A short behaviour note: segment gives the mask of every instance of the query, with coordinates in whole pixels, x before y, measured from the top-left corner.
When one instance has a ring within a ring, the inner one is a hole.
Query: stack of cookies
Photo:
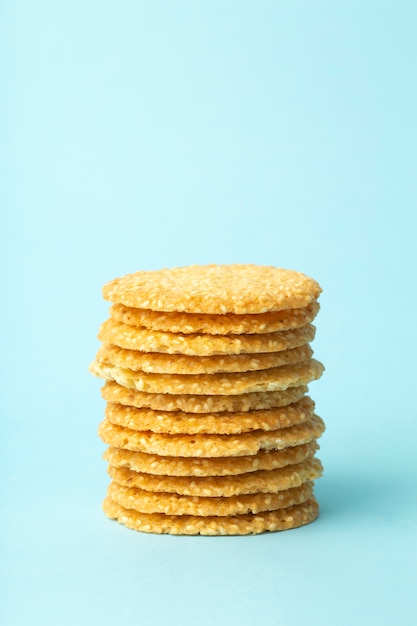
[[[146,532],[180,534],[237,535],[289,529],[309,523],[318,516],[318,505],[313,494],[313,481],[322,474],[322,465],[315,455],[325,423],[314,412],[314,403],[307,393],[307,384],[321,376],[324,367],[312,357],[311,345],[316,329],[311,323],[319,310],[317,299],[322,290],[314,280],[298,272],[271,267],[248,265],[211,265],[138,272],[112,281],[103,287],[104,298],[112,302],[109,319],[100,327],[99,338],[103,344],[89,370],[106,381],[101,393],[108,404],[98,434],[109,447],[104,454],[112,480],[104,504],[105,513],[130,528]]]

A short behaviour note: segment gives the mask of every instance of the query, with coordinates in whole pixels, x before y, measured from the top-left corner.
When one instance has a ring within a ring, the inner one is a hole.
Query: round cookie
[[[145,328],[156,331],[187,334],[194,333],[205,333],[215,335],[268,333],[302,327],[312,322],[320,308],[318,302],[314,301],[304,308],[284,310],[258,314],[241,315],[230,313],[222,315],[198,314],[174,312],[163,312],[127,307],[121,304],[114,304],[110,309],[110,315],[112,319],[126,324]]]
[[[313,498],[304,503],[283,509],[269,512],[236,516],[216,517],[181,516],[170,516],[163,514],[147,514],[128,509],[116,503],[107,496],[103,504],[103,509],[106,515],[133,530],[150,533],[182,535],[239,535],[258,534],[268,531],[272,532],[286,530],[302,526],[314,521],[319,516],[319,509],[317,501]]]
[[[321,436],[324,431],[324,421],[315,414],[310,420],[294,426],[273,431],[256,431],[235,435],[213,435],[207,434],[185,435],[174,435],[155,433],[148,431],[136,431],[113,424],[106,418],[99,426],[98,433],[102,440],[110,446],[164,456],[199,457],[247,456],[255,454],[262,450],[277,450],[307,443]]]
[[[273,311],[305,307],[318,298],[321,289],[316,281],[299,272],[267,266],[237,264],[231,265],[213,265],[202,266],[198,265],[152,271],[141,271],[112,280],[103,287],[103,295],[106,300],[134,308],[149,309],[156,311],[219,314],[233,313],[238,314],[257,314]]]
[[[212,414],[200,414],[166,411],[156,411],[144,408],[140,409],[116,403],[108,403],[105,411],[105,415],[111,423],[134,430],[147,431],[171,434],[197,434],[201,433],[214,434],[237,434],[259,430],[269,431],[284,428],[305,422],[313,416],[315,403],[307,396],[295,403],[287,406],[272,409],[237,413],[223,412]]]
[[[161,476],[132,471],[122,467],[114,467],[109,464],[108,473],[117,484],[156,492],[177,493],[184,496],[227,497],[250,493],[274,493],[299,486],[308,481],[315,480],[322,475],[323,467],[318,458],[312,457],[298,463],[270,470],[259,470],[242,474],[222,476],[195,476],[191,481],[189,476]]]
[[[97,376],[106,380],[112,380],[129,389],[135,389],[141,392],[153,393],[197,395],[239,395],[249,393],[283,391],[290,387],[295,387],[307,384],[321,377],[324,366],[314,358],[300,363],[259,371],[239,373],[209,374],[186,375],[182,374],[153,374],[134,371],[95,361],[90,365],[90,372]]]
[[[128,389],[113,381],[105,383],[102,389],[102,396],[106,400],[140,408],[144,407],[156,410],[171,411],[182,411],[190,413],[233,412],[240,412],[281,407],[297,401],[307,393],[308,389],[305,385],[290,388],[284,391],[274,392],[265,392],[241,394],[240,396],[187,395],[161,394],[154,394]]]
[[[162,513],[168,515],[221,516],[241,515],[251,513],[255,514],[285,508],[299,504],[311,498],[313,494],[312,482],[307,482],[298,487],[275,493],[248,494],[228,497],[192,497],[169,493],[155,493],[136,488],[128,487],[112,482],[108,489],[108,495],[112,500],[128,509],[132,509],[144,513]]]
[[[323,467],[319,459],[313,457],[296,464],[270,470],[262,470],[236,475],[197,477],[191,478],[187,476],[161,476],[136,472],[124,468],[108,467],[108,473],[115,482],[124,486],[140,488],[146,491],[172,493],[189,496],[220,497],[237,496],[243,494],[266,493],[275,493],[299,486],[308,481],[313,481],[321,476]]]
[[[115,468],[122,468],[136,472],[164,476],[186,476],[190,477],[207,476],[222,476],[243,474],[261,470],[272,470],[300,463],[314,456],[319,447],[315,439],[309,443],[280,450],[258,452],[257,455],[234,457],[199,458],[167,457],[112,447],[108,448],[103,455],[103,459],[108,461],[109,465]]]
[[[165,374],[210,374],[222,372],[242,372],[263,370],[306,361],[312,357],[313,351],[308,344],[299,347],[277,352],[252,354],[196,356],[160,353],[144,352],[122,348],[109,344],[104,344],[99,350],[96,356],[98,362],[136,371]]]
[[[232,335],[184,334],[153,331],[121,323],[109,318],[100,327],[98,337],[104,344],[112,344],[126,349],[137,350],[143,352],[152,352],[172,354],[181,354],[195,356],[228,355],[232,354],[277,352],[301,346],[311,342],[315,335],[315,327],[311,324],[300,328],[272,333],[253,335]]]

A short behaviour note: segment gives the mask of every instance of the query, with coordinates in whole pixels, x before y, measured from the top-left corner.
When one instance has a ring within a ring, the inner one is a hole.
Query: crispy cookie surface
[[[253,513],[253,514],[285,508],[299,504],[311,498],[313,494],[313,486],[311,482],[307,482],[298,487],[275,493],[248,494],[244,495],[227,497],[192,497],[169,493],[155,493],[132,487],[125,486],[112,482],[108,489],[108,495],[112,500],[128,509],[132,509],[144,513],[161,513],[169,515],[223,516],[239,515]]]
[[[248,473],[236,475],[197,477],[191,478],[182,476],[178,477],[161,476],[136,472],[123,468],[108,467],[108,473],[115,482],[124,486],[140,488],[146,491],[173,493],[190,496],[219,497],[226,497],[244,494],[263,493],[274,493],[299,486],[308,481],[313,481],[322,475],[322,463],[316,458],[309,458],[300,463],[270,470],[260,470]]]
[[[319,447],[315,440],[309,443],[276,451],[261,451],[255,455],[235,457],[197,458],[169,457],[110,447],[104,452],[103,459],[108,461],[110,466],[117,468],[123,468],[141,473],[165,476],[222,476],[243,474],[255,471],[276,469],[299,463],[313,456]]]
[[[145,328],[156,331],[187,334],[196,333],[203,333],[216,335],[268,333],[302,327],[312,322],[319,310],[319,303],[314,301],[304,308],[286,310],[257,314],[240,315],[229,313],[222,315],[199,314],[172,312],[163,312],[127,307],[121,304],[114,304],[109,311],[112,319],[126,324]]]
[[[307,443],[321,436],[324,431],[324,421],[315,414],[311,419],[301,424],[273,431],[255,431],[238,435],[213,435],[207,434],[185,435],[173,435],[131,430],[111,423],[107,418],[100,424],[98,432],[102,440],[110,446],[164,456],[201,457],[246,456],[255,454],[262,450],[278,450]]]
[[[298,527],[312,522],[318,517],[319,509],[317,502],[314,498],[296,506],[265,513],[220,517],[172,516],[161,514],[147,514],[128,509],[114,502],[107,496],[103,504],[103,509],[106,515],[133,530],[144,532],[162,534],[189,535],[237,535],[258,534],[268,531],[280,531]]]
[[[237,395],[249,393],[277,391],[283,391],[290,387],[294,387],[307,384],[321,377],[324,368],[322,364],[314,359],[303,362],[260,371],[237,373],[185,375],[181,374],[153,374],[134,371],[95,361],[90,366],[90,372],[97,376],[106,380],[112,380],[125,387],[143,392],[152,393],[202,395]]]
[[[144,407],[156,410],[173,411],[182,411],[190,413],[233,412],[248,411],[273,408],[285,406],[299,400],[307,393],[308,389],[305,385],[290,388],[284,391],[248,393],[237,396],[192,395],[154,394],[128,389],[112,381],[105,383],[102,389],[102,397],[106,400],[140,408]]]
[[[108,318],[100,327],[98,337],[104,344],[112,344],[127,349],[149,352],[202,356],[223,355],[249,353],[253,354],[258,353],[277,352],[301,346],[311,342],[315,335],[315,327],[310,324],[297,329],[254,335],[231,335],[185,334],[154,331],[125,324]]]
[[[312,357],[313,351],[308,344],[299,347],[277,352],[268,353],[229,355],[196,356],[184,355],[172,355],[164,353],[149,353],[126,349],[106,343],[99,350],[96,356],[98,362],[136,371],[140,371],[148,373],[173,374],[209,374],[223,372],[242,372],[263,370],[308,360]]]
[[[235,264],[233,265],[197,265],[152,271],[141,271],[112,280],[103,287],[103,297],[109,301],[137,308],[168,312],[172,311],[193,313],[220,314],[232,313],[239,314],[256,314],[285,309],[306,307],[320,295],[321,289],[316,281],[299,272],[268,266]]]
[[[304,422],[312,417],[314,410],[314,402],[307,396],[295,403],[287,406],[264,410],[236,413],[222,412],[214,414],[200,414],[165,411],[155,411],[145,408],[139,409],[117,403],[108,403],[105,414],[111,423],[134,430],[173,434],[196,434],[200,433],[217,434],[238,434],[255,430],[269,431],[287,427]]]

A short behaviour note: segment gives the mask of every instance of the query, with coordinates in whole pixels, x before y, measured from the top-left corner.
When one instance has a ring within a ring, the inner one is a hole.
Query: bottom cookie
[[[189,515],[202,517],[211,516],[232,516],[246,514],[253,514],[287,508],[307,501],[312,497],[313,486],[312,482],[306,482],[298,487],[275,493],[265,493],[251,494],[227,497],[192,497],[169,493],[155,493],[125,486],[112,482],[108,489],[108,496],[115,502],[128,509],[135,510],[142,513],[162,513],[168,515]]]
[[[108,517],[114,519],[131,529],[149,533],[183,535],[237,535],[258,534],[268,531],[280,531],[299,527],[312,522],[318,517],[319,509],[317,501],[313,498],[301,504],[274,511],[257,514],[251,514],[222,517],[201,517],[189,515],[173,515],[140,513],[126,508],[114,502],[110,497],[106,497],[103,504],[103,510]]]

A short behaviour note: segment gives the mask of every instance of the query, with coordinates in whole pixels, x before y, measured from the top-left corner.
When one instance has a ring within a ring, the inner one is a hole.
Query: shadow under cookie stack
[[[103,344],[89,370],[106,381],[101,393],[108,404],[98,434],[109,447],[104,454],[111,480],[103,506],[105,513],[131,529],[154,533],[218,535],[239,535],[289,529],[308,524],[318,517],[318,505],[313,493],[313,482],[322,474],[322,465],[315,455],[325,424],[314,412],[314,402],[307,394],[307,384],[321,376],[324,367],[312,357],[311,343],[316,332],[312,322],[318,312],[320,288],[316,281],[298,272],[271,267],[250,265],[197,266],[140,272],[114,280],[104,286],[103,296],[112,303],[109,319],[100,327],[99,338]]]

